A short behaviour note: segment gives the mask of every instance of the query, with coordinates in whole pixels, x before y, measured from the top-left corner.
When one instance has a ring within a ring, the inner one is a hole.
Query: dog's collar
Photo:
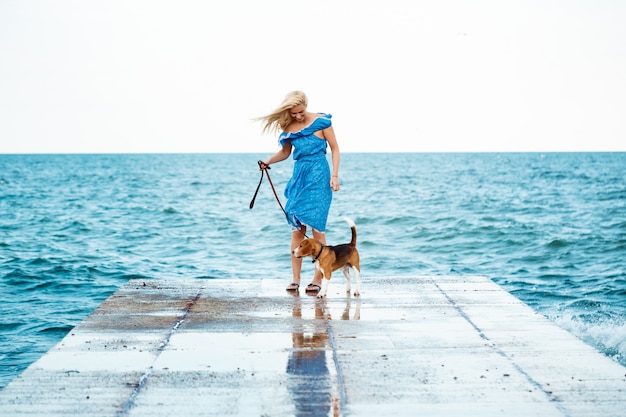
[[[317,255],[312,261],[314,264],[317,261],[321,254],[323,250],[325,245],[323,244],[321,244],[321,247],[319,253]]]

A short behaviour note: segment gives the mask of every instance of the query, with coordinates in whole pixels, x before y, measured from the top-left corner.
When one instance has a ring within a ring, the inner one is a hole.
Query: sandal
[[[299,284],[298,284],[294,282],[294,283],[289,284],[286,289],[286,291],[298,291],[299,289]]]
[[[321,286],[311,283],[306,287],[305,291],[308,292],[318,292],[321,290]]]

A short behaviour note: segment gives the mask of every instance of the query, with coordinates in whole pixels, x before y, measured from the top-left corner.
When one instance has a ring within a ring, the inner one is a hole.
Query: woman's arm
[[[291,141],[287,140],[281,149],[275,154],[264,161],[261,161],[263,165],[259,168],[263,169],[274,163],[282,161],[288,158],[291,154],[292,148]]]
[[[339,169],[340,161],[340,153],[339,148],[334,131],[333,127],[331,126],[323,130],[324,136],[328,143],[332,153],[332,174],[331,178],[330,185],[334,192],[340,190],[340,184],[338,178]]]

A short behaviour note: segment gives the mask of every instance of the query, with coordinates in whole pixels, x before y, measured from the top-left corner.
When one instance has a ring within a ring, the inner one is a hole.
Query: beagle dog
[[[299,246],[294,249],[292,253],[297,258],[312,257],[316,267],[322,274],[321,288],[317,295],[318,299],[326,296],[328,285],[333,271],[341,269],[346,278],[346,292],[350,293],[351,287],[351,278],[349,270],[351,266],[354,271],[356,282],[356,287],[354,293],[355,296],[360,295],[360,288],[361,284],[360,273],[360,258],[356,246],[357,235],[355,223],[347,217],[343,219],[351,226],[352,236],[350,243],[333,246],[324,245],[318,240],[312,238],[308,238],[302,241]]]

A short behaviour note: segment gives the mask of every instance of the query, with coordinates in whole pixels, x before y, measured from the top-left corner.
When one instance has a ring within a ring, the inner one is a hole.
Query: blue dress
[[[294,170],[292,176],[286,186],[284,195],[287,199],[285,210],[287,214],[287,220],[295,229],[299,229],[303,224],[321,232],[325,232],[328,215],[332,198],[332,191],[330,185],[330,169],[326,157],[327,141],[313,134],[331,126],[331,114],[320,114],[310,125],[297,132],[284,132],[279,135],[279,144],[283,147],[287,140],[291,141],[293,148]]]

